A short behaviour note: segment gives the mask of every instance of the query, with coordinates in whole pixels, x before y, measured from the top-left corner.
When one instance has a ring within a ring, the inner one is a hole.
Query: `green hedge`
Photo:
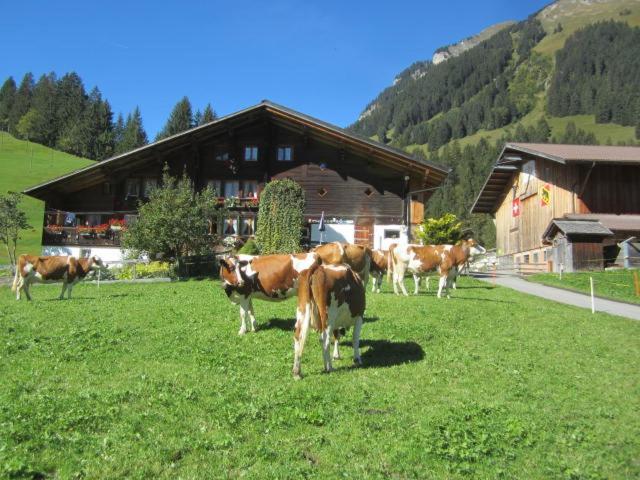
[[[287,179],[270,181],[261,194],[258,218],[256,238],[261,254],[292,253],[300,251],[301,231],[305,201],[304,192],[301,186],[293,180]]]

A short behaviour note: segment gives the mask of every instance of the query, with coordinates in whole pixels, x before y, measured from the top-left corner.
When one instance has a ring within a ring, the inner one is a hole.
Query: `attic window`
[[[324,197],[328,192],[324,187],[322,187],[318,189],[317,192],[320,197]]]
[[[365,195],[368,197],[369,197],[373,194],[373,190],[371,188],[367,187],[364,191]]]

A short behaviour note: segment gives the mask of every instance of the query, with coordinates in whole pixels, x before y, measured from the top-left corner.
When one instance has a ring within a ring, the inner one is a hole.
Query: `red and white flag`
[[[515,198],[512,202],[512,217],[516,217],[520,216],[521,210],[521,205],[520,198]]]

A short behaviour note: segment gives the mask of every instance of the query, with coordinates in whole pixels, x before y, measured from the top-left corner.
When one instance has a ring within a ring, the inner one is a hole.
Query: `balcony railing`
[[[121,232],[121,227],[110,227],[106,228],[98,227],[66,227],[54,225],[45,226],[43,233],[43,245],[52,246],[58,245],[89,246],[112,246],[116,247],[120,246]]]

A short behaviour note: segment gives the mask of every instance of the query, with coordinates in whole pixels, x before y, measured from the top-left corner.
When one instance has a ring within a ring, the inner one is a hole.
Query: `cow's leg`
[[[240,328],[237,335],[244,335],[247,330],[247,324],[248,306],[245,298],[243,298],[239,301],[240,317],[240,324],[241,322]]]
[[[356,320],[354,328],[353,337],[353,346],[354,364],[358,365],[362,365],[359,346],[360,336],[363,320],[360,315]]]
[[[18,302],[21,298],[21,292],[24,287],[24,278],[20,275],[17,282],[16,287],[16,300],[18,300]]]
[[[340,359],[339,346],[340,333],[338,329],[333,332],[334,342],[334,348],[332,357],[336,360]]]
[[[372,273],[372,293],[376,293],[377,278],[378,280],[377,273],[374,273],[373,275]]]
[[[420,276],[415,273],[414,272],[413,277],[415,286],[414,291],[414,295],[418,295],[419,292]]]
[[[27,298],[27,300],[31,301],[32,299],[29,288],[30,288],[31,282],[27,279],[23,279],[23,281],[21,283],[21,287],[24,291],[25,294]]]
[[[398,272],[398,282],[401,289],[402,293],[404,296],[408,296],[408,293],[405,286],[404,281],[404,277],[405,271],[404,269],[400,272]]]
[[[332,330],[330,326],[322,330],[321,339],[323,352],[324,368],[327,373],[333,370],[330,352],[329,353],[331,338],[331,334]]]
[[[295,379],[301,379],[301,357],[308,334],[310,319],[310,310],[311,306],[307,304],[304,311],[297,310],[297,318],[294,336],[294,354],[293,375]]]
[[[441,298],[442,294],[442,290],[445,289],[445,292],[447,296],[447,298],[451,298],[449,296],[448,287],[447,282],[448,284],[448,274],[446,273],[443,274],[441,273],[439,281],[439,285],[437,297]]]
[[[430,277],[428,276],[426,276],[425,279],[426,290],[429,291],[430,291],[430,287],[429,283]]]
[[[248,314],[251,324],[251,332],[255,332],[257,328],[257,322],[254,315],[252,300],[253,299],[249,298],[247,314]]]
[[[65,292],[68,287],[67,282],[65,281],[63,281],[62,288],[61,292],[59,296],[59,300],[63,300]]]
[[[74,285],[74,283],[69,283],[67,287],[67,299],[71,300],[72,289]]]

